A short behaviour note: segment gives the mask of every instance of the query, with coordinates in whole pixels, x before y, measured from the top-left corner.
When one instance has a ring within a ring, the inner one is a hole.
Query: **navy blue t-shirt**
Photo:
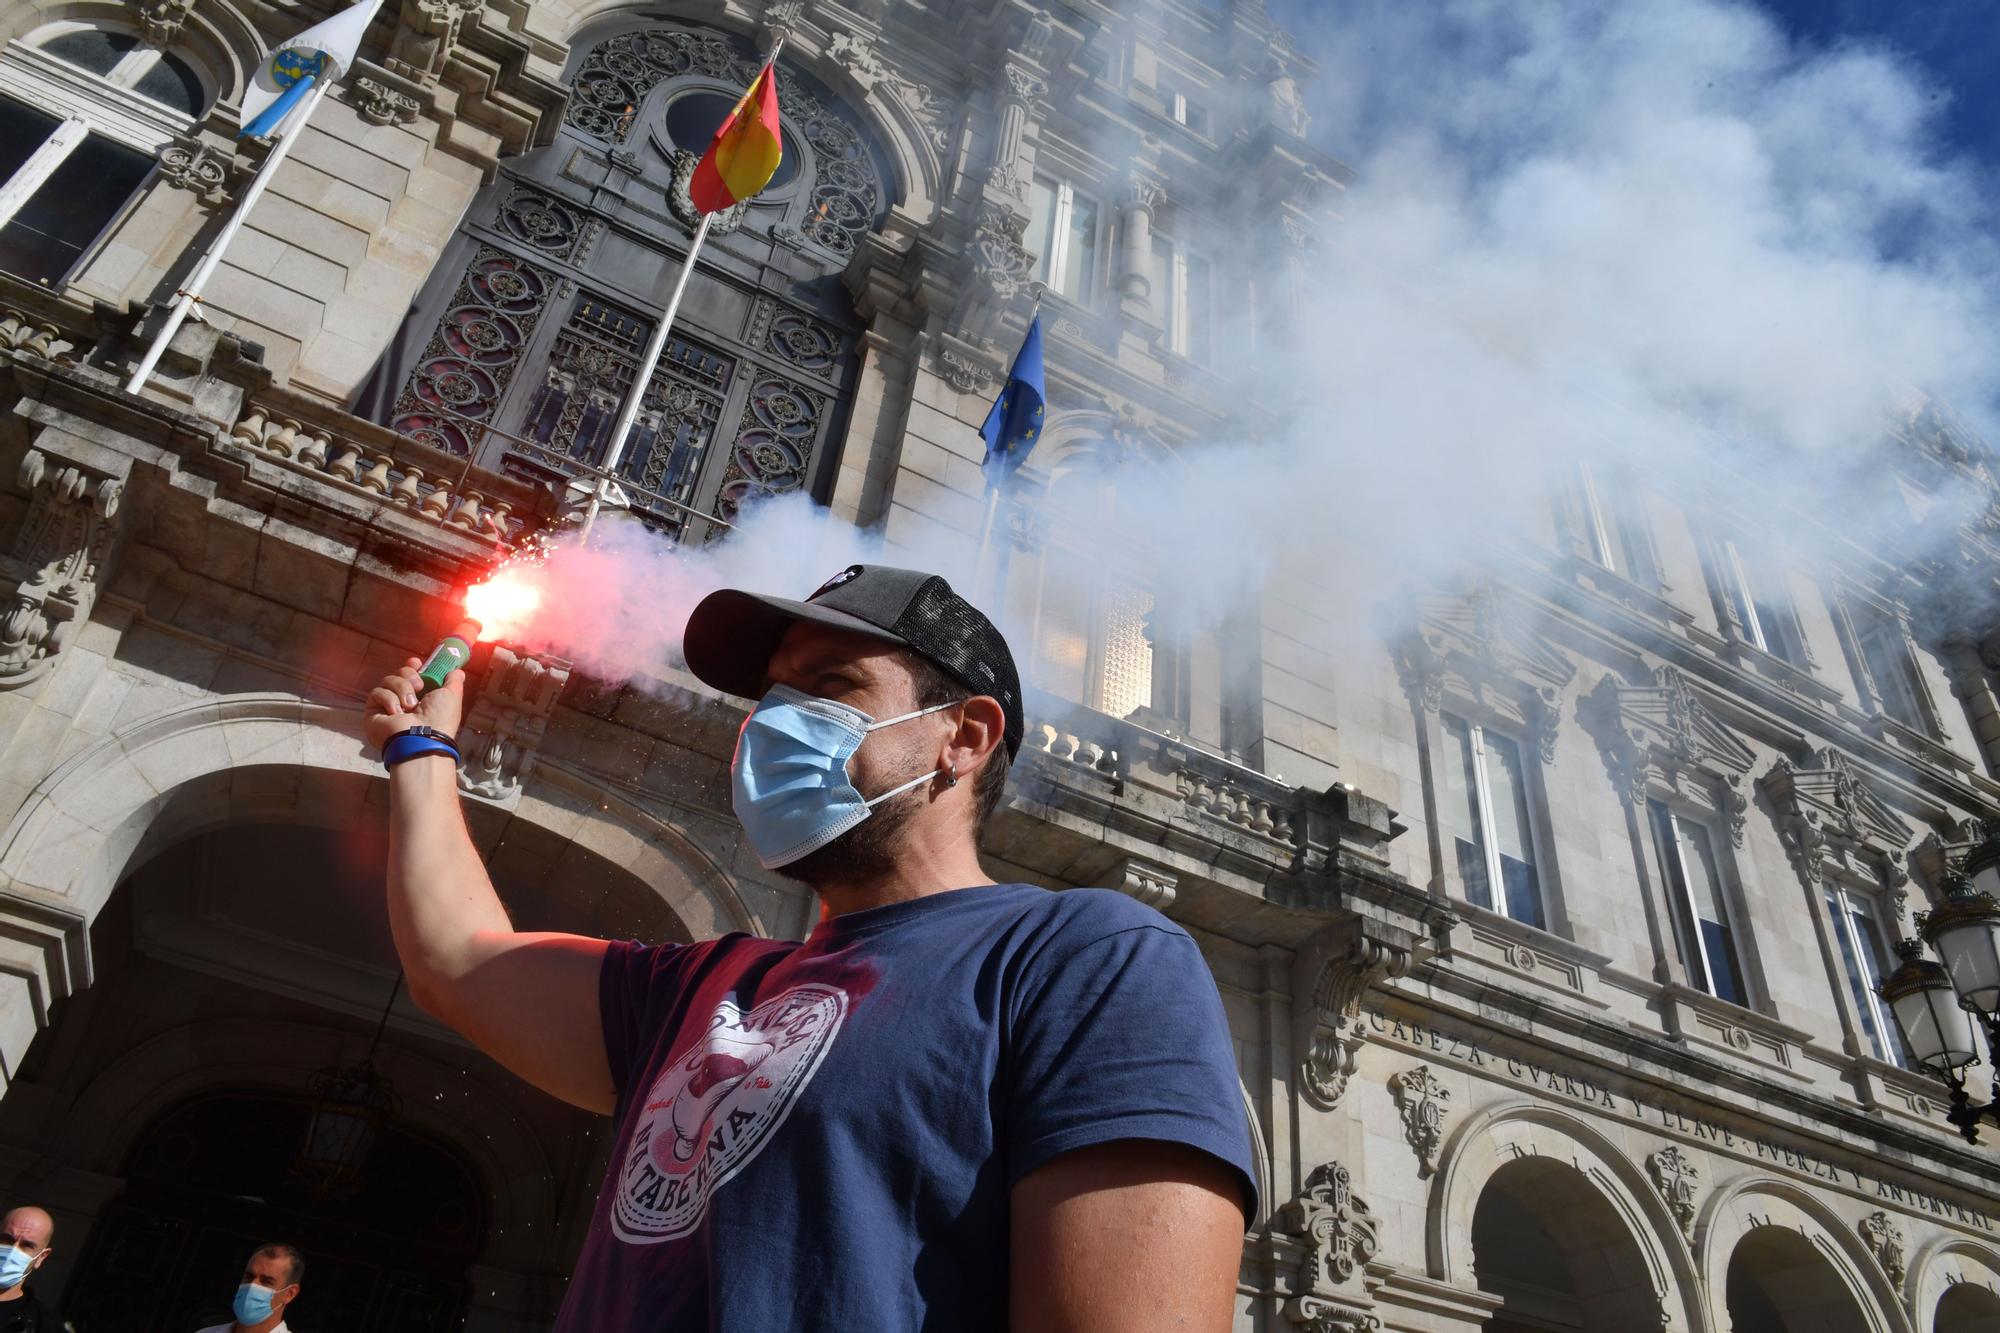
[[[690,946],[613,944],[601,972],[601,1019],[618,1098],[613,1159],[557,1328],[562,1333],[679,1329],[1002,1330],[1007,1320],[1010,1186],[1058,1153],[1132,1137],[1190,1144],[1233,1166],[1254,1214],[1252,1144],[1219,994],[1194,941],[1160,914],[1115,892],[998,885],[952,891],[823,921],[803,944],[736,935]]]

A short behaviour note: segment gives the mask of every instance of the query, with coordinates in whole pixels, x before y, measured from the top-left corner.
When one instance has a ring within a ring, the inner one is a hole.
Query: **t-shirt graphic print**
[[[847,993],[832,985],[805,983],[789,989],[743,1013],[734,994],[724,997],[704,1031],[670,1059],[642,1102],[618,1181],[612,1221],[619,1239],[640,1245],[684,1237],[701,1223],[711,1196],[768,1144],[819,1067],[849,1010]]]

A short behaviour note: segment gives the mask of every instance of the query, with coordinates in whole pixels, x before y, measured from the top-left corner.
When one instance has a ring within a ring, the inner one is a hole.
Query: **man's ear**
[[[1005,714],[999,702],[990,696],[980,695],[967,700],[961,708],[958,729],[947,739],[944,759],[961,780],[976,772],[984,760],[1004,744]]]
[[[31,1261],[30,1268],[31,1271],[40,1267],[53,1250],[53,1246],[47,1246]]]

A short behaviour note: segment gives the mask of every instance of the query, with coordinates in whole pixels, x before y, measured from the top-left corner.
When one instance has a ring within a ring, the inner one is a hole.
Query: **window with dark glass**
[[[1676,943],[1691,984],[1719,998],[1740,1005],[1748,1004],[1725,885],[1711,830],[1700,821],[1675,811],[1655,800],[1649,806],[1658,862],[1674,922]]]
[[[1447,713],[1441,719],[1448,752],[1444,766],[1448,820],[1453,833],[1457,872],[1467,901],[1538,928],[1545,925],[1536,860],[1528,777],[1518,745],[1513,740]]]
[[[72,108],[66,116],[50,114],[25,92],[0,100],[0,269],[49,287],[61,286],[123,212],[148,176],[160,148],[188,129],[210,100],[201,78],[181,56],[145,45],[131,32],[66,24],[38,41],[37,50],[67,69],[23,54],[31,48],[20,42],[7,44],[0,57],[8,66],[12,89],[47,87],[46,105]],[[92,86],[107,90],[103,99],[77,97]]]
[[[0,228],[0,268],[43,285],[57,285],[116,216],[152,168],[152,157],[99,135],[88,134],[55,168],[43,186]]]
[[[1844,886],[1827,886],[1823,895],[1836,940],[1842,972],[1856,1008],[1864,1042],[1878,1059],[1895,1063],[1906,1063],[1896,1029],[1878,992],[1887,958],[1877,905],[1865,894]]]

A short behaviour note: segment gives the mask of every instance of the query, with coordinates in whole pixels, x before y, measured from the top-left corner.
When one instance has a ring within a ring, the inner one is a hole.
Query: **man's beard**
[[[825,887],[863,884],[886,876],[896,866],[906,826],[926,796],[924,787],[916,787],[874,807],[868,817],[830,843],[778,869],[778,873],[817,891]]]

